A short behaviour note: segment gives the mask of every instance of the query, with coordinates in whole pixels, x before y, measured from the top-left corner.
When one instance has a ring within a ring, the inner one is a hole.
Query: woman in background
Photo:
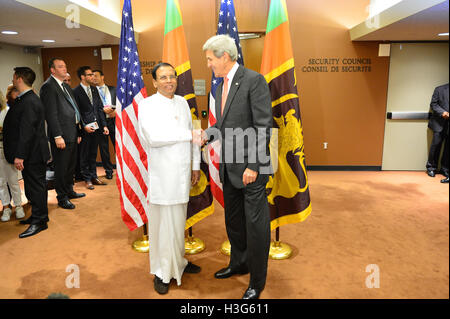
[[[16,218],[19,219],[25,217],[25,214],[22,205],[21,190],[19,185],[18,172],[14,165],[8,163],[5,158],[3,147],[3,123],[10,106],[14,104],[14,100],[17,98],[18,92],[12,85],[10,85],[7,92],[8,106],[2,92],[0,90],[0,197],[3,207],[3,213],[1,219],[4,222],[9,221],[12,213],[11,202],[11,197],[8,188],[8,184],[16,207],[15,210]]]
[[[7,89],[6,98],[7,105],[8,107],[12,107],[14,104],[15,99],[18,97],[19,93],[17,89],[11,84],[10,84]]]

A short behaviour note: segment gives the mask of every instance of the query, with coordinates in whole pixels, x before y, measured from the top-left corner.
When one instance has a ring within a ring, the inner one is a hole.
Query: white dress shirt
[[[161,205],[174,205],[188,202],[191,185],[191,170],[200,170],[200,148],[192,143],[192,117],[188,103],[183,97],[176,95],[171,99],[157,93],[140,102],[138,123],[141,142],[148,155],[148,163],[149,185],[147,197],[150,203]]]

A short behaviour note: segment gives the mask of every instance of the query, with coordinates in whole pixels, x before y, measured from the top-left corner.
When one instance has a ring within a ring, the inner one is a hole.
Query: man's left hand
[[[22,171],[24,169],[24,165],[23,164],[24,160],[19,158],[15,158],[14,161],[14,165],[17,170]]]
[[[194,186],[199,182],[200,176],[200,171],[198,170],[193,170],[191,176],[191,182],[192,186]]]
[[[243,182],[244,186],[248,186],[247,185],[252,183],[255,182],[258,175],[258,172],[256,172],[248,168],[244,171],[243,176]]]
[[[109,131],[107,127],[105,125],[103,133],[105,135],[109,135]]]

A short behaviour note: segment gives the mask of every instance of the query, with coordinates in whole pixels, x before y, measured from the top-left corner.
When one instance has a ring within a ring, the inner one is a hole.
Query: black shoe
[[[433,177],[435,177],[436,173],[434,172],[436,171],[430,170],[427,171],[428,176]]]
[[[239,274],[239,275],[248,274],[248,270],[247,269],[243,269],[233,270],[232,268],[228,267],[226,268],[224,268],[215,273],[215,278],[219,279],[223,279],[228,278],[234,275]]]
[[[75,205],[68,200],[61,200],[63,201],[58,201],[58,206],[59,206],[65,209],[75,209]]]
[[[73,199],[85,197],[87,195],[84,193],[78,193],[74,192],[68,195],[68,197],[69,199]]]
[[[108,184],[102,181],[98,178],[93,178],[91,181],[93,185],[106,185]]]
[[[155,291],[156,291],[160,294],[167,294],[169,289],[169,284],[167,284],[163,283],[162,279],[158,278],[160,277],[155,276],[154,279],[154,287]]]
[[[29,237],[35,235],[40,232],[48,228],[47,223],[43,223],[39,224],[31,224],[26,231],[20,234],[19,237],[20,238],[24,238]]]
[[[249,287],[244,294],[245,295],[241,298],[244,299],[259,299],[260,294],[262,290],[261,289],[257,289]]]
[[[106,173],[106,178],[108,179],[112,179],[113,178],[113,174],[111,173]]]
[[[441,180],[440,182],[443,183],[449,183],[450,179],[449,177],[445,177],[447,178]]]
[[[188,262],[188,263],[184,270],[185,273],[192,273],[190,274],[199,273],[201,271],[201,267],[198,266],[190,262]]]

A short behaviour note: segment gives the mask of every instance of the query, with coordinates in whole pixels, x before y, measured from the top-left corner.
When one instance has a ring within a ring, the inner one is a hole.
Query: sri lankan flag
[[[285,0],[271,0],[262,61],[261,72],[265,77],[271,91],[274,122],[274,128],[278,128],[278,145],[271,142],[271,151],[272,161],[277,168],[273,177],[270,177],[267,187],[269,204],[271,213],[271,230],[283,225],[304,221],[311,212],[311,206],[305,159],[302,128],[292,45],[290,36],[288,14]]]
[[[178,0],[167,0],[166,7],[165,29],[163,53],[162,61],[169,63],[175,67],[178,77],[178,85],[176,94],[184,97],[188,102],[192,115],[193,121],[198,120],[198,113],[196,99],[194,92],[191,67],[185,35],[180,7]],[[187,214],[186,229],[192,226],[200,220],[214,212],[214,206],[209,181],[209,176],[208,165],[201,160],[201,173],[200,180],[196,186],[191,188]]]

